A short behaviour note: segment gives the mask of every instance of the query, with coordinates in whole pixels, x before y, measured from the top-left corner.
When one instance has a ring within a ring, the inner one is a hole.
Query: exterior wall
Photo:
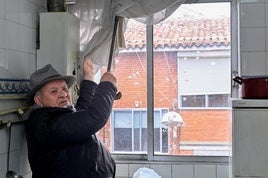
[[[181,142],[229,142],[230,140],[230,135],[231,131],[230,124],[230,114],[229,110],[211,110],[206,109],[202,110],[185,110],[181,113],[184,119],[185,124],[185,128],[184,126],[182,126],[181,137]],[[194,126],[196,127],[191,127]]]
[[[205,143],[212,146],[216,143],[223,143],[227,144],[231,142],[230,137],[231,133],[230,124],[230,113],[229,109],[209,109],[205,108],[199,109],[185,109],[181,108],[180,113],[184,120],[184,124],[177,133],[177,138],[173,138],[172,133],[170,133],[170,146],[170,154],[194,155],[194,150],[190,149],[191,145],[199,144],[200,146]],[[122,92],[123,96],[121,100],[114,103],[114,109],[121,108],[147,108],[146,99],[146,52],[129,52],[127,53],[120,53],[118,62],[116,63],[114,72],[117,77],[119,89]],[[154,73],[155,89],[154,108],[173,108],[173,100],[178,98],[178,93],[177,89],[178,83],[177,54],[176,50],[171,52],[154,52]],[[103,132],[105,132],[105,137],[107,140],[111,140],[111,127],[110,121],[100,133],[100,138],[103,138]],[[141,102],[138,107],[134,106],[136,101]],[[173,78],[166,79],[166,76],[172,76]],[[106,145],[110,148],[110,144],[105,141]],[[189,146],[178,147],[178,145],[187,145]]]
[[[134,108],[135,101],[141,101],[140,108],[147,108],[147,93],[146,88],[147,82],[146,77],[146,53],[142,52],[134,52],[132,53],[126,53],[120,54],[120,60],[116,64],[114,73],[117,77],[118,83],[118,89],[123,93],[122,101],[114,103],[114,108]],[[167,107],[168,100],[163,97],[162,93],[166,93],[169,98],[177,98],[177,83],[175,83],[171,80],[167,83],[165,76],[169,76],[169,72],[168,68],[170,67],[170,71],[175,78],[177,78],[177,56],[176,52],[166,52],[166,54],[163,52],[158,52],[155,54],[154,67],[155,65],[154,76],[156,81],[155,88],[155,108],[160,108]],[[168,60],[171,60],[167,62],[165,55],[168,55]],[[169,108],[174,107],[171,102]],[[157,88],[161,88],[161,91],[157,90]],[[166,66],[168,62],[169,66]],[[138,74],[135,73],[138,72]]]

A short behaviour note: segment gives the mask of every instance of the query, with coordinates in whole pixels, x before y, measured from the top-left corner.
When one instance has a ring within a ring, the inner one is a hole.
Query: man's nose
[[[68,94],[66,91],[62,90],[60,93],[59,97],[66,97]]]

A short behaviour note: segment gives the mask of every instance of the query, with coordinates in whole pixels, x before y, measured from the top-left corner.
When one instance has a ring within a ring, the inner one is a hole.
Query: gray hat
[[[31,89],[28,95],[28,104],[32,105],[34,104],[34,100],[33,99],[36,92],[46,84],[52,81],[57,80],[61,80],[61,79],[66,81],[68,88],[73,87],[71,86],[75,83],[76,79],[74,76],[63,76],[55,69],[49,64],[47,64],[47,65],[39,69],[31,74],[30,81],[30,87]]]

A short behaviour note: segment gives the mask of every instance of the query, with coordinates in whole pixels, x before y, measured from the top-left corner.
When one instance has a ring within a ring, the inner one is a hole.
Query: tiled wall
[[[253,76],[268,75],[268,59],[267,61],[268,55],[268,16],[268,0],[240,0],[240,32],[241,66],[241,72],[242,76]]]
[[[28,78],[31,72],[35,70],[36,62],[36,56],[38,17],[39,12],[44,10],[45,6],[45,0],[0,0],[0,69],[1,78]],[[265,0],[241,0],[240,16],[241,29],[240,39],[242,66],[241,64],[242,75],[268,75],[268,60],[266,59],[268,55],[268,20],[267,16],[268,2]],[[125,163],[119,162],[117,168],[117,178],[123,178],[132,177],[133,173],[140,167],[146,167],[154,169],[163,178],[228,178],[228,165],[204,164],[189,164],[159,163],[155,164],[149,163]],[[11,169],[23,175],[25,178],[30,177],[30,170],[27,158],[26,144],[22,125],[13,125],[12,128],[10,164]],[[9,128],[4,128],[0,130],[0,177],[4,178],[7,170],[7,162],[8,140]],[[0,109],[7,109],[19,104],[13,101],[0,100]],[[7,116],[0,116],[4,120],[10,117]]]
[[[131,178],[138,169],[141,168],[145,167],[154,170],[157,174],[163,178],[228,178],[229,176],[229,166],[227,165],[202,164],[191,164],[161,163],[153,163],[155,164],[147,163],[118,163],[117,166],[117,178]]]
[[[45,0],[0,0],[0,79],[29,79],[30,73],[36,69],[36,57],[38,20],[39,19],[38,14],[45,9]],[[11,137],[9,162],[10,160],[9,168],[19,174],[24,176],[24,178],[30,178],[31,176],[30,169],[27,158],[27,151],[23,125],[21,124],[11,124]],[[8,167],[7,166],[10,127],[0,128],[0,178],[5,178]],[[0,95],[0,109],[1,113],[14,108],[20,107],[24,102],[16,99],[3,99],[2,92]],[[4,122],[13,121],[19,121],[17,114],[10,113],[12,114],[0,114],[0,120]]]

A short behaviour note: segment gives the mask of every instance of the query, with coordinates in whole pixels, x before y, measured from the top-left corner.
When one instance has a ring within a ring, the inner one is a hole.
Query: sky
[[[230,17],[230,3],[199,3],[195,4],[184,4],[180,6],[176,12],[174,12],[172,16],[178,15],[183,16],[187,15],[194,16],[205,17],[216,18],[220,16],[221,17],[225,16],[226,17]]]

